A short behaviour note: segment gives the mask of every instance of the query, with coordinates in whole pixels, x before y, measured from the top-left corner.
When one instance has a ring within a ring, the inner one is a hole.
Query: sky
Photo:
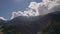
[[[60,11],[60,0],[34,0],[32,3],[32,0],[0,0],[0,19],[4,20],[8,20],[9,18],[9,20],[19,16],[24,16],[22,17],[26,16],[29,17],[30,16],[34,16],[45,15],[49,13],[55,12],[56,11]]]
[[[19,11],[23,11],[26,10],[26,9],[32,0],[0,0],[0,17],[3,17],[7,19],[10,19],[12,12],[17,11],[15,12]],[[35,0],[33,1],[40,2],[41,2],[41,0]]]

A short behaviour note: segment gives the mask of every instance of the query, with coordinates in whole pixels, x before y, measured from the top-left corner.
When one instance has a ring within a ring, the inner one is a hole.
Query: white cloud
[[[39,3],[35,2],[31,2],[29,6],[27,7],[34,9],[38,8],[38,5],[37,4]]]
[[[38,11],[40,15],[42,15],[50,13],[55,11],[55,9],[56,11],[59,5],[60,7],[60,3],[56,3],[60,0],[43,0],[42,5],[41,7],[41,3],[39,7],[38,6]],[[54,8],[55,7],[57,8]]]
[[[19,16],[28,16],[26,17],[31,16],[36,16],[43,15],[56,11],[60,11],[60,0],[41,0],[43,1],[38,3],[36,2],[31,2],[27,9],[28,10],[21,12],[23,11],[12,12],[12,16],[11,19],[12,19]],[[2,17],[0,17],[0,19],[4,20],[8,20]],[[13,0],[16,1],[21,1],[19,0]]]
[[[12,12],[12,16],[11,19],[12,19],[18,16],[23,16],[23,12],[21,11],[17,11],[19,12]]]
[[[19,16],[28,16],[26,17],[31,16],[35,16],[35,13],[37,12],[32,12],[34,11],[29,9],[28,11],[23,11],[25,12],[20,11],[16,12],[12,12],[12,16],[11,19],[12,19]]]
[[[31,2],[29,6],[28,7],[27,11],[23,11],[22,13],[22,11],[14,12],[12,14],[12,19],[18,16],[35,16],[44,15],[55,11],[59,9],[60,11],[59,7],[60,9],[60,0],[41,0],[43,1],[38,3],[36,2]],[[35,10],[35,11],[34,12],[34,10]]]
[[[8,20],[3,17],[0,17],[1,20]]]

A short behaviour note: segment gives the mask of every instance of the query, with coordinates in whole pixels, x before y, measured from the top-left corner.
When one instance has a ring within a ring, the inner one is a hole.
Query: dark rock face
[[[6,22],[6,21],[0,19],[0,25],[4,25]]]
[[[56,34],[60,34],[60,11],[56,11],[58,12],[54,12],[47,15],[53,16],[52,17],[52,21],[50,25],[44,30],[43,29],[43,34]],[[47,32],[48,33],[46,33],[46,32]]]
[[[39,28],[40,27],[36,27],[40,25],[36,24],[39,20],[39,17],[17,17],[13,19],[12,22],[16,24],[16,31],[18,32],[22,32],[24,34],[32,34],[30,33],[35,34],[36,32]]]
[[[35,32],[41,31],[49,26],[51,22],[52,18],[48,15],[43,15],[45,16],[40,16],[32,17],[26,18],[28,17],[17,17],[12,20],[11,19],[12,23],[15,23],[17,33],[18,32],[24,32],[29,33],[27,32],[32,33],[30,32],[35,33],[37,33]]]

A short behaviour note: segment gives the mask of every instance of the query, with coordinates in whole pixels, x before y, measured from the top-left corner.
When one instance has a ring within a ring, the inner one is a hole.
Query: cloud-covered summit
[[[30,2],[30,4],[26,10],[24,11],[22,11],[12,12],[12,16],[11,19],[12,19],[19,16],[28,16],[26,17],[32,16],[36,16],[43,15],[56,11],[60,11],[60,0],[41,0],[43,1],[38,3],[36,2]]]
[[[60,0],[41,0],[43,1],[38,3],[36,2],[31,2],[27,9],[27,11],[23,11],[22,13],[22,11],[14,12],[12,14],[12,18],[10,19],[12,19],[18,16],[35,16],[44,15],[55,11],[59,11],[58,10],[60,7],[59,8],[60,4]]]

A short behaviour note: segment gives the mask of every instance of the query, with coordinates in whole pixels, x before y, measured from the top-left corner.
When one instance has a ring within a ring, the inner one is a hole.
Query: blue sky
[[[5,17],[3,18],[9,19],[11,17],[11,13],[14,11],[20,11],[18,10],[23,11],[27,9],[25,8],[27,8],[29,4],[32,0],[22,0],[18,1],[14,0],[0,0],[0,16]],[[41,0],[33,0],[37,2],[41,2]],[[14,1],[15,1],[15,2],[14,3]]]

